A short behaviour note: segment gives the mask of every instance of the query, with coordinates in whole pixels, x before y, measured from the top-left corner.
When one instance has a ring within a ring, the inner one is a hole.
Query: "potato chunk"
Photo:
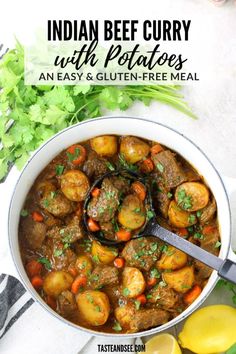
[[[114,136],[105,135],[103,136],[96,137],[90,140],[90,143],[92,148],[98,155],[103,156],[112,156],[116,154],[117,150],[117,138]]]
[[[95,260],[99,261],[104,264],[108,264],[112,262],[117,257],[118,253],[116,249],[114,248],[101,245],[99,242],[95,241],[93,241],[92,244],[91,253]]]
[[[64,271],[54,271],[47,274],[44,280],[43,286],[43,290],[44,290],[46,294],[54,297],[58,297],[63,291],[70,289],[71,286],[73,281],[73,277],[68,273]]]
[[[174,200],[172,200],[169,206],[168,212],[168,216],[171,224],[172,225],[178,228],[183,228],[191,226],[197,223],[197,219],[195,215],[196,214],[192,214],[180,208]]]
[[[125,328],[129,328],[135,313],[135,309],[133,305],[131,304],[126,304],[125,306],[117,307],[114,312],[116,318],[120,325]]]
[[[190,212],[192,211],[196,211],[203,208],[208,204],[209,198],[209,191],[205,185],[201,183],[197,182],[186,182],[177,187],[175,194],[175,199],[177,203],[181,208]]]
[[[124,199],[119,212],[118,215],[118,220],[121,225],[126,228],[134,230],[139,228],[142,227],[145,222],[146,218],[146,215],[144,206],[142,202],[138,197],[137,195],[129,195],[124,198]]]
[[[110,308],[109,300],[106,294],[100,291],[90,290],[84,291],[86,292],[81,293],[77,296],[76,300],[80,314],[89,325],[95,326],[99,326],[105,324],[109,316]]]
[[[77,259],[75,265],[76,267],[79,271],[80,272],[84,274],[88,274],[92,271],[92,267],[93,268],[91,259],[88,256],[84,255],[79,255]]]
[[[134,298],[143,293],[145,289],[146,283],[145,285],[145,280],[142,273],[139,269],[132,267],[125,267],[125,268],[122,274],[122,279],[123,295],[129,298]]]
[[[172,246],[168,246],[168,250],[167,251],[162,253],[162,255],[160,259],[157,263],[157,267],[162,270],[176,270],[182,268],[187,262],[187,255],[183,252]]]
[[[163,273],[162,276],[165,283],[166,283],[172,288],[176,291],[180,293],[184,293],[188,291],[192,286],[194,281],[194,271],[193,267],[189,266],[180,269],[172,272]]]
[[[65,196],[70,200],[79,202],[84,200],[89,189],[89,181],[86,175],[82,172],[78,170],[71,170],[62,175],[61,180],[61,189]]]
[[[149,145],[140,139],[139,139],[135,137],[127,136],[122,138],[120,148],[120,152],[124,157],[127,162],[133,164],[141,160],[146,157],[149,153],[150,149]]]

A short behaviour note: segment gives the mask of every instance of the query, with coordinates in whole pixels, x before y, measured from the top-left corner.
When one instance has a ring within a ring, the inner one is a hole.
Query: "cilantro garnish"
[[[162,174],[164,170],[164,166],[160,163],[157,163],[156,166],[157,170],[158,169]]]
[[[192,197],[187,195],[184,189],[180,189],[177,194],[177,199],[178,205],[182,208],[186,210],[190,209],[192,206]]]
[[[63,249],[55,249],[53,255],[56,257],[60,257],[63,253]]]
[[[37,260],[37,261],[45,266],[46,269],[49,270],[52,268],[51,262],[45,257],[42,257]]]
[[[117,332],[122,330],[122,328],[119,322],[115,321],[113,326],[112,329],[116,331],[117,331]]]
[[[55,171],[57,176],[63,175],[62,174],[64,171],[65,167],[62,165],[56,165]]]
[[[26,209],[22,209],[20,215],[23,217],[25,217],[29,215],[28,211]]]
[[[128,288],[124,288],[123,290],[123,294],[124,296],[128,296],[130,294],[130,290]]]

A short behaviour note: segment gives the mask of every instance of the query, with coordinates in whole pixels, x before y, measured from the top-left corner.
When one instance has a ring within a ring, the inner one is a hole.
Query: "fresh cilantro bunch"
[[[236,304],[236,285],[226,280],[220,279],[217,284],[216,287],[216,288],[220,288],[224,287],[226,289],[230,292],[231,292],[232,296],[232,301],[235,306]]]
[[[0,151],[0,180],[6,175],[9,168],[12,164],[16,164],[18,168],[22,167],[28,158],[30,153],[40,146],[42,143],[53,135],[66,127],[89,118],[93,118],[101,115],[104,108],[111,110],[119,109],[123,111],[130,107],[136,99],[148,106],[152,100],[160,101],[177,109],[193,118],[196,118],[179,92],[180,86],[164,86],[160,85],[152,86],[92,86],[88,85],[68,86],[28,86],[24,85],[24,49],[17,41],[15,49],[8,51],[4,56],[0,63],[0,139],[3,145]],[[6,129],[13,120],[14,123],[9,130]]]

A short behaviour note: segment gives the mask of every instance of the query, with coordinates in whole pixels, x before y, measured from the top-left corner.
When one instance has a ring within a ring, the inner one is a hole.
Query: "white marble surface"
[[[185,97],[199,118],[195,121],[167,106],[154,102],[149,107],[145,107],[141,103],[137,103],[126,112],[108,112],[115,115],[116,114],[140,116],[161,122],[185,134],[204,150],[221,174],[236,178],[236,45],[236,6],[233,1],[229,0],[225,6],[219,8],[214,6],[207,0],[158,0],[138,3],[121,0],[110,7],[110,2],[103,0],[97,2],[89,1],[83,2],[83,7],[78,8],[78,2],[67,0],[65,9],[60,3],[54,4],[44,0],[36,3],[31,1],[14,1],[10,0],[1,5],[0,41],[8,44],[12,43],[14,33],[23,43],[30,26],[41,23],[48,18],[63,17],[89,16],[93,18],[115,17],[120,18],[153,18],[157,17],[160,9],[162,13],[166,13],[166,17],[176,16],[181,18],[189,16],[194,21],[198,23],[200,40],[204,46],[211,45],[212,53],[210,60],[215,72],[215,79],[210,83],[202,85],[186,86],[183,90]],[[6,204],[10,193],[18,174],[17,172],[13,172],[10,177],[8,186],[4,186],[4,198],[1,190],[0,208],[2,212],[1,229],[1,245],[6,245],[7,234],[6,229]],[[218,302],[225,302],[229,300],[227,294],[220,292],[216,292],[208,298],[207,303]],[[15,345],[9,338],[5,354],[16,352],[20,344],[16,335],[14,339]],[[231,201],[235,236],[236,208],[236,196],[233,196]],[[42,335],[44,324],[38,323],[37,328],[37,336]],[[6,255],[6,248],[0,247],[0,260]],[[75,338],[74,330],[66,330],[68,338]],[[68,354],[75,354],[77,350],[70,347]],[[32,354],[39,353],[35,350],[31,350]],[[61,352],[58,346],[55,352]],[[199,55],[202,55],[201,50],[199,46]],[[45,314],[45,322],[49,320]],[[50,322],[53,327],[54,318]],[[40,307],[37,311],[43,311]]]

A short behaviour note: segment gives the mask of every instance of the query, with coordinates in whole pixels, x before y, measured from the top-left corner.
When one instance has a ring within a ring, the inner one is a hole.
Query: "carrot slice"
[[[88,221],[88,226],[90,230],[90,231],[95,232],[100,230],[100,227],[98,223],[91,218],[89,218]]]
[[[202,231],[203,235],[208,235],[212,233],[214,233],[217,228],[215,226],[209,225],[208,226],[204,226]]]
[[[147,300],[145,295],[144,294],[140,294],[142,295],[137,296],[136,300],[140,302],[142,305],[146,304]]]
[[[192,289],[187,292],[184,296],[184,302],[189,305],[195,301],[200,294],[202,290],[200,286],[198,285],[194,285]]]
[[[152,162],[151,158],[146,158],[148,159],[145,159],[142,163],[140,168],[143,173],[149,173],[153,171],[154,167],[153,160]]]
[[[187,237],[188,235],[188,230],[185,228],[179,228],[177,232],[178,235],[182,237]]]
[[[35,222],[42,222],[44,219],[42,214],[36,211],[35,210],[32,214],[32,217]]]
[[[41,288],[43,284],[43,280],[42,277],[41,277],[37,275],[35,275],[31,280],[31,282],[34,288],[37,289]]]
[[[131,186],[132,189],[137,195],[141,201],[144,201],[146,197],[146,189],[145,187],[141,182],[137,181],[135,182],[133,182]]]
[[[153,277],[151,279],[150,277],[147,281],[147,285],[150,287],[155,286],[157,283],[157,279]]]
[[[131,238],[131,232],[127,230],[123,229],[120,229],[120,230],[116,232],[117,239],[121,241],[129,241]]]
[[[158,144],[156,144],[153,146],[152,147],[150,150],[151,150],[151,154],[153,155],[157,154],[162,151],[163,151],[163,149],[161,145],[157,143]]]
[[[68,268],[68,272],[74,277],[76,277],[78,275],[78,271],[76,267],[72,267],[72,266]]]
[[[80,288],[84,287],[87,283],[87,277],[85,275],[81,275],[77,277],[72,284],[71,288],[71,292],[74,294],[77,294],[80,289]]]
[[[85,161],[86,157],[86,152],[85,148],[82,145],[76,144],[71,146],[67,149],[67,156],[70,162],[74,165],[79,165]]]
[[[123,268],[125,264],[125,262],[124,258],[120,257],[118,257],[114,260],[114,264],[116,268]]]
[[[40,275],[43,268],[43,265],[36,260],[33,260],[29,261],[26,265],[26,269],[27,273],[29,276],[31,278],[36,275]]]
[[[100,189],[98,188],[94,188],[91,193],[92,196],[94,197],[98,197],[100,193]]]

